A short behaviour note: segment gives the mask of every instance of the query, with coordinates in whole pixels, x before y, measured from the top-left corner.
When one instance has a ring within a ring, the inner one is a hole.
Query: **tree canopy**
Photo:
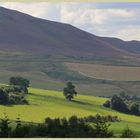
[[[11,85],[7,86],[4,86],[0,88],[0,104],[6,105],[13,104],[28,104],[27,100],[25,98],[26,94],[24,93],[28,93],[29,82],[30,81],[26,79],[21,77],[12,77],[9,80],[9,84]]]
[[[127,105],[125,103],[122,99],[123,98],[118,97],[120,96],[114,95],[111,99],[111,105],[112,109],[114,109],[122,112],[126,112],[127,114],[128,110]]]
[[[28,88],[30,83],[29,80],[22,77],[17,76],[19,77],[11,77],[9,80],[9,84],[15,86],[19,86],[24,93],[28,93]]]
[[[74,95],[77,95],[77,93],[75,89],[75,86],[71,83],[73,82],[67,82],[66,86],[63,90],[64,96],[65,96],[67,100],[71,101],[74,97]]]
[[[139,97],[130,96],[123,92],[119,95],[113,95],[111,99],[106,101],[103,105],[105,107],[109,107],[113,109],[121,112],[135,115],[140,116],[140,108],[138,100],[139,102]]]

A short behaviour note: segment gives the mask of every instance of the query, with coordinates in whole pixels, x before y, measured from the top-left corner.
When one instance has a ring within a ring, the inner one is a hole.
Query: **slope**
[[[80,95],[79,95],[71,102],[66,101],[62,93],[62,92],[47,90],[30,88],[30,90],[29,90],[31,94],[27,97],[30,103],[30,105],[24,105],[4,106],[0,105],[0,117],[2,116],[3,112],[6,112],[10,118],[11,119],[15,119],[19,113],[21,117],[21,120],[26,121],[40,122],[44,120],[44,118],[49,117],[55,118],[56,117],[69,117],[72,115],[76,115],[80,117],[91,115],[99,114],[106,115],[117,115],[121,120],[133,123],[140,123],[140,117],[125,114],[117,112],[113,110],[103,107],[102,105],[107,99],[108,98],[95,97]]]
[[[51,21],[41,19],[30,16],[26,14],[0,7],[0,50],[9,51],[28,52],[28,53],[59,55],[73,56],[82,57],[98,57],[122,57],[126,56],[133,55],[125,50],[118,48],[113,44],[106,42],[100,38],[96,36],[81,30],[77,28],[70,25]]]
[[[131,41],[124,41],[120,39],[116,38],[106,37],[100,37],[100,39],[104,40],[104,41],[109,43],[110,44],[117,46],[117,48],[125,50],[131,53],[135,53],[135,55],[139,56],[140,52],[140,41],[133,40]]]
[[[112,123],[110,129],[115,131],[115,136],[120,136],[120,133],[121,135],[123,129],[127,126],[136,133],[137,136],[140,137],[140,117],[125,114],[114,111],[115,110],[108,109],[102,106],[102,104],[108,99],[99,97],[78,95],[74,100],[73,102],[69,102],[64,99],[62,92],[47,90],[31,88],[29,90],[31,94],[27,97],[30,103],[30,105],[22,105],[4,106],[0,105],[0,118],[3,117],[3,113],[7,113],[8,117],[13,120],[15,120],[19,114],[22,121],[40,123],[38,122],[43,122],[46,117],[49,117],[54,118],[61,117],[59,118],[65,117],[67,118],[73,115],[77,115],[78,117],[82,117],[90,115],[96,115],[97,113],[103,115],[113,115],[113,116],[117,115],[121,121]]]

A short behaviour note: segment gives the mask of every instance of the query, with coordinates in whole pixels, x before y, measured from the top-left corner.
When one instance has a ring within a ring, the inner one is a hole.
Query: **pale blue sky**
[[[28,3],[6,2],[1,2],[0,5],[11,9],[15,9],[22,12],[27,13],[33,16],[50,20],[71,24],[79,28],[94,34],[102,36],[107,36],[116,37],[120,38],[124,40],[140,40],[140,3],[89,3],[83,2],[85,3],[69,3],[71,2],[65,3],[67,2],[51,3],[44,2],[36,3]]]

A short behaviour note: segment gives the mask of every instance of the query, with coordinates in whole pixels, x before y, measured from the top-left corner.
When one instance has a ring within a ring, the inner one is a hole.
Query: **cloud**
[[[9,8],[19,10],[19,11],[27,13],[36,17],[38,17],[50,20],[67,23],[71,24],[79,28],[94,34],[104,36],[110,36],[119,37],[125,40],[137,39],[140,40],[140,35],[138,27],[139,27],[140,23],[140,11],[138,7],[138,6],[133,3],[125,3],[127,4],[121,3],[117,3],[116,5],[112,3],[107,3],[109,4],[103,3],[104,4],[96,3],[74,3],[76,2],[70,3],[65,2],[59,3],[42,2],[36,3],[26,3],[8,2],[2,3],[0,3],[0,5]]]
[[[125,27],[125,28],[120,30],[116,32],[116,36],[121,37],[119,38],[124,38],[126,40],[140,40],[140,26],[127,26],[129,27]]]
[[[17,10],[31,15],[37,17],[47,19],[51,19],[49,18],[56,20],[58,19],[59,21],[59,15],[58,17],[59,11],[59,6],[61,5],[57,4],[43,2],[37,3],[28,3],[12,2],[1,2],[0,5],[5,7],[8,8]]]

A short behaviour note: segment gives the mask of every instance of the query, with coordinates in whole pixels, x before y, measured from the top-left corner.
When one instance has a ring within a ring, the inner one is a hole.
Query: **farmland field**
[[[108,99],[106,98],[97,97],[91,96],[79,95],[71,102],[66,101],[62,93],[62,92],[55,91],[51,90],[47,90],[31,88],[29,89],[30,93],[27,97],[28,101],[29,101],[29,105],[20,105],[4,106],[0,105],[0,119],[5,111],[11,120],[15,120],[19,114],[22,121],[31,122],[37,122],[35,123],[42,122],[47,117],[55,118],[59,117],[60,118],[65,117],[69,117],[73,115],[77,115],[78,117],[82,117],[90,115],[96,115],[97,113],[103,115],[117,115],[121,121],[122,122],[116,122],[111,125],[111,129],[115,130],[118,134],[120,133],[120,129],[119,129],[117,124],[122,125],[121,129],[122,129],[128,125],[129,126],[136,131],[137,134],[140,134],[140,117],[135,116],[133,115],[129,115],[117,112],[113,110],[103,107],[102,104]]]
[[[139,95],[140,91],[140,82],[135,82],[134,78],[133,79],[134,81],[126,82],[128,81],[118,81],[118,83],[112,83],[112,81],[107,82],[102,79],[98,79],[98,78],[102,78],[101,76],[97,77],[97,79],[95,78],[88,78],[79,73],[78,70],[75,71],[70,68],[72,67],[67,67],[64,62],[68,62],[79,63],[83,62],[85,66],[85,63],[93,63],[93,62],[82,61],[80,60],[78,61],[74,59],[67,58],[67,57],[63,58],[56,56],[36,56],[25,54],[18,53],[15,52],[14,54],[10,53],[4,53],[0,52],[0,69],[0,83],[8,83],[9,78],[13,76],[21,76],[26,78],[30,80],[30,86],[33,87],[37,88],[53,90],[62,91],[63,88],[67,80],[68,81],[72,81],[76,86],[77,90],[80,94],[98,96],[111,96],[114,94],[118,94],[122,92],[123,91],[130,95]],[[99,61],[94,63],[98,64],[104,64]],[[136,78],[136,80],[137,80],[139,76],[138,74]],[[135,68],[139,68],[135,66],[131,66]],[[121,65],[120,63],[117,65]],[[124,65],[126,64],[121,64]]]
[[[77,71],[81,74],[88,77],[94,78],[107,80],[120,81],[140,81],[140,67],[136,67],[120,66],[113,66],[107,65],[91,64],[74,63],[65,63],[67,67],[68,66],[71,70]]]

